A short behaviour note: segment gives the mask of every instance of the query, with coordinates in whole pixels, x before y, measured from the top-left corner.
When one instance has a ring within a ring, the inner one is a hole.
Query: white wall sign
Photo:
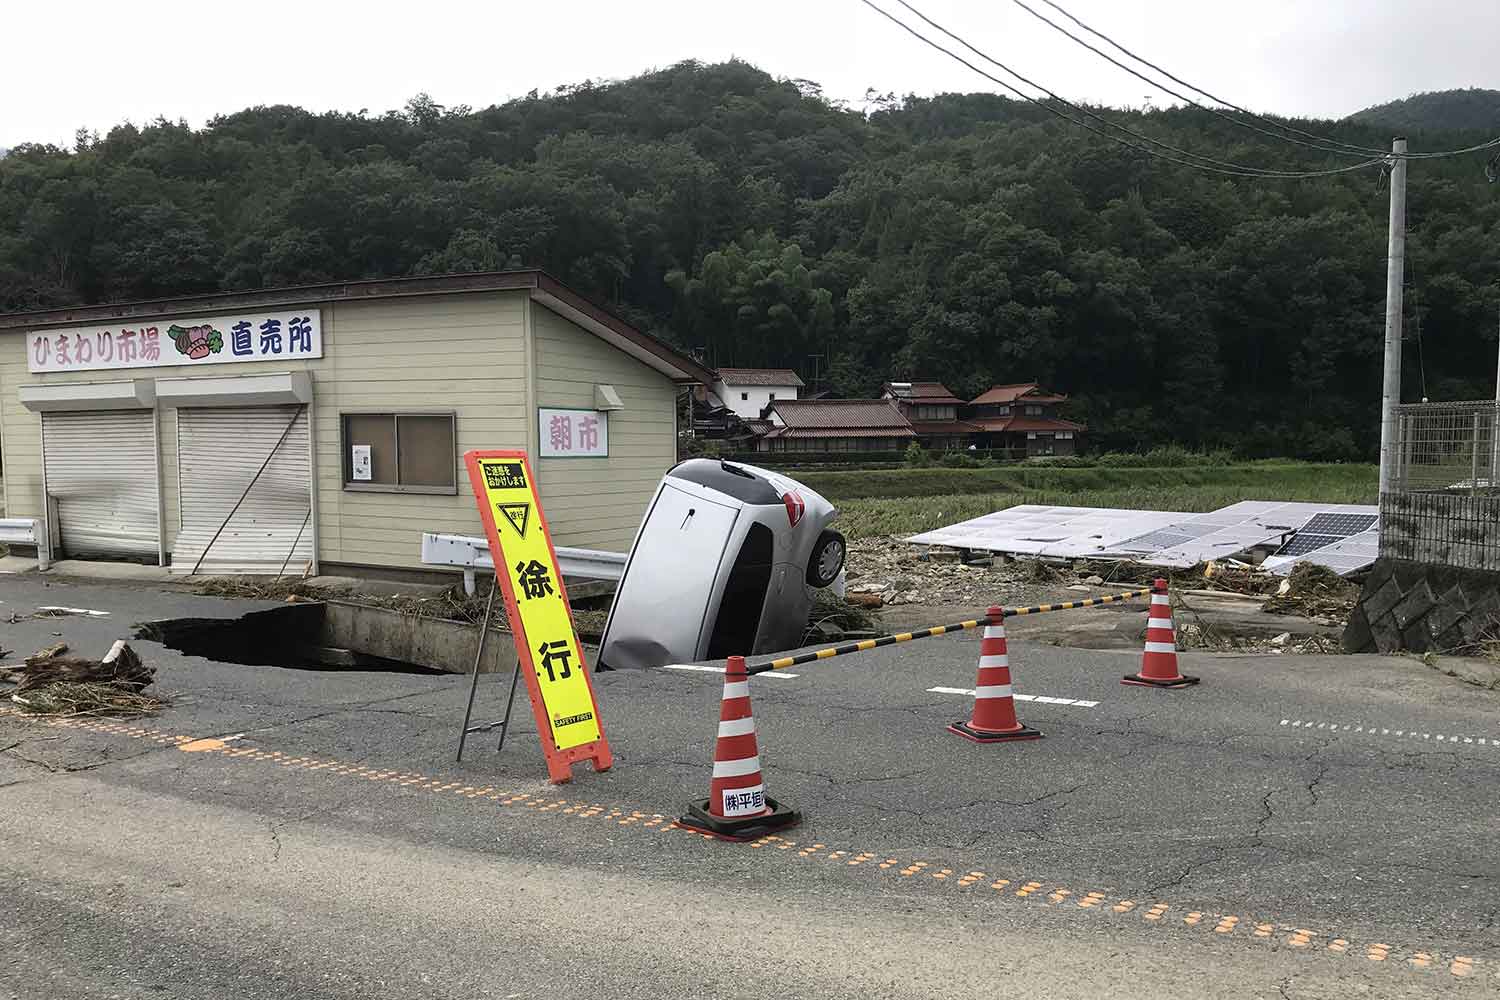
[[[215,317],[149,321],[102,326],[33,331],[25,338],[28,368],[31,373],[224,364],[237,362],[280,361],[323,357],[320,310],[312,309],[292,312],[250,313]]]
[[[608,413],[588,409],[538,408],[540,456],[544,458],[608,457]]]
[[[352,477],[353,481],[372,481],[372,445],[351,445],[351,457]]]

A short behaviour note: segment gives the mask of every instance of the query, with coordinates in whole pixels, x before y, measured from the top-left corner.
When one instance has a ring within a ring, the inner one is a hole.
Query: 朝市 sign
[[[574,629],[568,599],[526,454],[521,451],[472,451],[465,454],[465,463],[481,515],[518,653],[520,670],[525,678],[550,777],[555,784],[570,779],[572,762],[591,760],[598,771],[608,770],[613,761],[599,716],[586,663]]]
[[[323,357],[323,349],[320,310],[311,309],[291,312],[249,313],[214,317],[120,323],[111,325],[34,331],[26,336],[28,370],[33,373],[205,365],[240,362],[283,361]]]

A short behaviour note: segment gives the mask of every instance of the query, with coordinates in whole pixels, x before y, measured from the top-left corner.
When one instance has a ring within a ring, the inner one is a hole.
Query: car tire
[[[826,588],[835,582],[843,568],[847,552],[847,545],[844,536],[839,532],[826,529],[820,533],[807,565],[806,580],[809,585],[816,588]]]

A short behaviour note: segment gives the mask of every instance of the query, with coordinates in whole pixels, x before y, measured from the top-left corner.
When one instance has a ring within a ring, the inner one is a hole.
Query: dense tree
[[[684,64],[619,83],[589,82],[483,109],[446,108],[419,94],[398,112],[314,114],[289,106],[249,108],[195,129],[166,120],[77,135],[73,149],[22,145],[0,159],[0,309],[11,310],[340,279],[540,266],[712,364],[791,366],[839,395],[871,394],[886,378],[939,377],[961,394],[1034,377],[1070,393],[1097,446],[1123,448],[1173,441],[1324,458],[1368,457],[1375,449],[1383,314],[1386,188],[1377,169],[1300,181],[1228,177],[1144,156],[1057,121],[1040,108],[984,93],[909,99],[872,95],[868,116],[824,99],[810,81],[777,81],[747,63]],[[1479,156],[1413,162],[1410,173],[1408,386],[1437,398],[1488,395],[1500,299],[1500,200]],[[1156,140],[1234,161],[1319,170],[1342,162],[1268,139],[1194,108],[1146,113],[1103,111]],[[1296,123],[1347,142],[1384,147],[1383,126],[1351,121]],[[1482,133],[1442,131],[1440,119],[1415,136],[1423,149],[1471,145]]]

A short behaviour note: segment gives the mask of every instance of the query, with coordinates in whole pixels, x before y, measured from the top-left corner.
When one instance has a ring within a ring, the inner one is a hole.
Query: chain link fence
[[[1381,495],[1381,556],[1474,569],[1500,571],[1500,406],[1492,402],[1406,404],[1398,408],[1397,449],[1392,491]]]

